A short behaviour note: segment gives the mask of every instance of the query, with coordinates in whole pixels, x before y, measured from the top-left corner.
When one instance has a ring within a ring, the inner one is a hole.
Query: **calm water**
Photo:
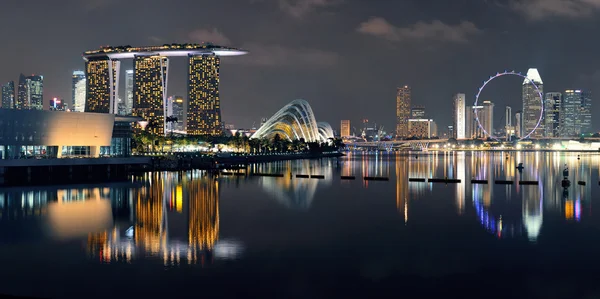
[[[594,206],[598,204],[600,155],[536,153],[467,153],[455,152],[414,156],[390,155],[351,155],[340,159],[284,162],[256,165],[249,171],[268,173],[284,173],[286,178],[214,177],[200,171],[184,173],[151,173],[118,185],[74,186],[0,190],[0,293],[51,298],[157,298],[224,297],[228,296],[292,298],[448,296],[518,298],[598,298],[600,291],[600,211],[594,213]],[[538,180],[540,186],[471,185],[471,178],[494,180]],[[464,183],[450,185],[407,182],[409,177],[461,178]],[[389,182],[340,181],[342,175],[390,177]],[[564,190],[560,185],[564,164],[569,166],[573,186]],[[325,174],[325,180],[289,178],[290,172],[294,174]],[[525,169],[520,173],[514,166],[524,162]],[[586,181],[586,186],[579,186],[575,181]]]

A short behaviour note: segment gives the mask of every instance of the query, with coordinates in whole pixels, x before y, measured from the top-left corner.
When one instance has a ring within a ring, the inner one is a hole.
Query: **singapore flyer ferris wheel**
[[[543,95],[542,92],[534,80],[528,76],[518,72],[512,71],[503,71],[505,72],[500,72],[486,80],[483,84],[479,89],[475,99],[474,107],[478,106],[480,96],[485,87],[492,81],[500,77],[507,76],[517,76],[523,78],[525,82],[529,82],[534,88],[537,94],[539,95],[540,105],[541,108],[539,117],[535,126],[532,130],[528,132],[524,132],[522,139],[526,139],[530,137],[540,126],[543,119],[544,111]],[[474,109],[475,117],[478,127],[484,132],[485,136],[499,141],[500,139],[494,136],[492,132],[488,132],[482,125],[480,121],[479,116],[477,110],[479,109]],[[492,126],[493,129],[493,123]]]

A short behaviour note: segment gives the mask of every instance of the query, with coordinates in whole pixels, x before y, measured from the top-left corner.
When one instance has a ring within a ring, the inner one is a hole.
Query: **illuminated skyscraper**
[[[563,94],[560,120],[561,136],[566,137],[572,137],[591,132],[591,97],[589,92],[580,90],[566,90],[564,94]]]
[[[189,61],[188,84],[188,103],[186,129],[188,135],[218,135],[222,134],[222,125],[219,92],[219,78],[220,60],[219,56],[213,55],[189,55]]]
[[[81,71],[77,70],[79,71],[74,71],[72,75],[72,96],[71,101],[69,104],[71,110],[75,110],[74,107],[76,106],[77,98],[77,87],[78,83],[85,79],[85,71]],[[85,97],[83,103],[85,104]]]
[[[164,115],[167,96],[168,67],[169,61],[167,57],[159,56],[135,56],[134,60],[135,70],[133,115],[141,117],[148,121],[148,125],[146,129],[157,135],[163,135],[165,132],[165,122]]]
[[[185,118],[186,120],[185,111],[185,102],[183,97],[179,96],[172,96],[167,99],[166,112],[166,117],[173,117],[177,118],[177,122],[167,123],[167,127],[169,131],[174,130],[182,131],[185,127]]]
[[[536,138],[543,137],[544,133],[543,124],[540,123],[540,127],[536,129],[541,117],[543,106],[543,99],[541,99],[539,94],[535,87],[536,85],[543,95],[543,82],[537,69],[532,68],[528,70],[527,79],[524,80],[522,88],[523,109],[522,116],[522,134],[526,135],[535,130],[529,137]]]
[[[560,137],[560,123],[561,113],[560,113],[562,102],[562,93],[552,92],[554,93],[546,93],[545,98],[544,119],[545,137]]]
[[[15,88],[14,81],[10,81],[2,86],[2,98],[1,107],[5,109],[12,109],[14,108],[15,100]]]
[[[106,113],[117,114],[118,110],[117,100],[118,96],[118,87],[119,79],[120,61],[116,60],[112,60],[105,56],[95,57],[86,58],[86,91],[85,112]]]
[[[130,115],[132,114],[133,104],[133,98],[134,76],[134,71],[132,70],[127,70],[126,72],[125,85],[125,113],[126,115]]]
[[[83,112],[85,111],[86,99],[86,85],[87,81],[84,77],[84,79],[78,81],[76,85],[75,86],[75,96],[74,94],[75,99],[74,106],[72,106],[71,110],[77,112]]]
[[[30,109],[35,110],[44,110],[43,91],[43,76],[33,75],[26,78],[26,81],[28,93]]]
[[[466,135],[465,128],[466,130],[465,109],[465,98],[466,98],[465,94],[459,93],[454,96],[454,113],[453,113],[455,133],[457,139],[465,139]]]
[[[20,110],[25,110],[29,109],[29,96],[27,84],[25,75],[21,74],[19,78],[17,100],[15,103],[14,108]]]
[[[350,120],[341,120],[340,137],[346,137],[350,136]]]
[[[396,108],[397,121],[396,124],[396,131],[397,137],[404,138],[409,137],[408,121],[411,117],[411,89],[408,85],[397,89]]]
[[[523,136],[522,123],[522,114],[521,112],[517,112],[515,115],[515,133],[516,137],[520,138]]]
[[[488,135],[487,134],[486,136],[484,132],[484,138],[489,136],[490,135],[494,136],[494,117],[493,119],[494,113],[493,115],[494,109],[494,104],[490,101],[484,101],[483,104],[483,108],[480,113],[478,110],[478,114],[482,127],[484,128]]]

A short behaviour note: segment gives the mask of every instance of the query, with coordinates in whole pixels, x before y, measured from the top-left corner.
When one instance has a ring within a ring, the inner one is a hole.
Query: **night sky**
[[[394,128],[396,87],[407,84],[413,88],[413,105],[423,105],[441,128],[451,123],[452,94],[463,91],[471,103],[483,80],[499,71],[510,70],[526,72],[529,67],[537,67],[544,81],[544,92],[589,88],[593,93],[600,82],[600,70],[598,30],[600,26],[600,0],[451,0],[168,0],[1,0],[0,29],[4,38],[0,51],[3,61],[0,73],[0,81],[18,80],[19,73],[45,75],[45,101],[52,97],[71,98],[71,72],[85,67],[80,53],[104,45],[147,45],[205,41],[242,48],[251,52],[248,56],[223,58],[221,72],[221,97],[223,120],[239,127],[248,127],[271,115],[288,102],[300,98],[309,101],[319,121],[328,121],[338,131],[340,119],[351,119],[354,127],[362,117],[375,121],[391,132]],[[496,125],[498,127],[505,105],[519,106],[522,79],[501,78],[481,95],[496,103]],[[186,60],[173,58],[168,94],[185,95]],[[600,105],[594,103],[593,114],[600,114]],[[131,60],[122,64],[123,70],[132,67]],[[600,121],[594,121],[594,130],[600,128]]]

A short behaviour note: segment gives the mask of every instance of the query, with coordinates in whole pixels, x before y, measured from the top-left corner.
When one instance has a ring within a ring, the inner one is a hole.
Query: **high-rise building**
[[[125,113],[126,115],[130,115],[132,114],[133,104],[133,98],[134,76],[134,71],[132,70],[126,70],[125,83]]]
[[[453,121],[454,119],[453,125],[455,129],[456,139],[466,139],[465,124],[465,107],[466,95],[461,93],[454,95],[454,106]]]
[[[415,106],[411,108],[411,118],[414,119],[424,119],[426,116],[426,112],[424,107],[422,106]]]
[[[580,122],[581,126],[580,133],[583,134],[593,133],[592,128],[592,114],[591,110],[592,106],[591,91],[582,91],[582,97],[580,111]]]
[[[220,105],[219,88],[219,80],[220,60],[219,56],[213,55],[189,55],[188,89],[188,104],[186,130],[187,134],[192,135],[219,135],[223,133]]]
[[[166,117],[172,117],[177,118],[177,122],[167,122],[167,128],[170,132],[172,130],[183,131],[185,127],[186,113],[186,107],[184,99],[182,96],[172,96],[167,99]]]
[[[106,113],[117,114],[118,110],[118,89],[120,65],[120,61],[111,59],[106,56],[92,57],[86,58],[86,91],[85,112]]]
[[[486,138],[494,136],[494,125],[493,127],[494,121],[493,115],[494,109],[494,104],[490,101],[483,101],[481,108],[477,110],[477,116],[479,120],[479,123],[486,132],[481,132],[478,137],[482,138]]]
[[[561,109],[560,122],[561,136],[568,137],[572,137],[591,132],[591,97],[589,92],[580,90],[566,90],[563,95]]]
[[[541,138],[544,134],[544,130],[542,126],[535,128],[540,124],[541,126],[540,119],[542,118],[543,100],[535,87],[537,87],[543,95],[543,82],[537,69],[533,68],[528,69],[527,78],[523,81],[522,92],[523,105],[522,118],[522,134],[526,135],[531,133],[530,137],[535,138]]]
[[[522,117],[522,111],[521,113],[520,111],[515,114],[515,134],[517,138],[521,138],[523,136]]]
[[[476,125],[477,126],[474,113],[473,106],[465,106],[465,138],[467,139],[471,139],[475,138],[474,133]]]
[[[83,112],[85,111],[86,101],[86,87],[87,81],[84,77],[83,79],[78,81],[75,85],[74,89],[74,103],[71,110],[75,112]]]
[[[15,104],[15,87],[14,80],[2,85],[2,98],[1,107],[5,109],[13,109]]]
[[[507,140],[510,141],[511,136],[515,135],[514,134],[514,128],[512,124],[512,109],[510,106],[506,106],[505,109],[505,123],[504,132]]]
[[[472,111],[472,132],[471,132],[474,139],[479,138],[487,138],[486,134],[483,132],[482,127],[485,128],[485,119],[486,115],[484,112],[484,106],[473,106],[471,107]],[[479,119],[479,122],[477,122],[477,119]]]
[[[29,109],[29,96],[28,87],[27,83],[26,76],[22,74],[20,74],[17,93],[17,99],[15,103],[14,108],[20,110],[25,110]]]
[[[562,94],[557,92],[552,92],[550,93],[546,93],[545,98],[544,117],[544,121],[545,137],[560,137],[560,126],[562,99]]]
[[[37,110],[44,110],[43,91],[43,76],[33,75],[26,78],[28,94],[29,98],[30,109]]]
[[[341,120],[340,137],[346,137],[351,136],[350,133],[350,120]]]
[[[77,87],[78,83],[85,79],[85,72],[83,71],[78,70],[73,72],[72,77],[72,96],[71,101],[68,106],[72,107],[72,111],[76,105],[77,97]]]
[[[396,133],[397,137],[404,138],[409,137],[408,121],[411,116],[411,89],[408,85],[397,89],[396,108],[396,114],[397,118],[396,125]]]
[[[422,138],[431,138],[432,136],[432,125],[433,121],[429,119],[409,119],[408,123],[409,131],[409,137]]]
[[[167,96],[167,79],[169,61],[167,57],[159,56],[145,56],[139,55],[134,58],[135,73],[134,92],[133,115],[144,119],[149,122],[145,129],[157,135],[161,135],[165,134],[165,120],[164,115]]]

